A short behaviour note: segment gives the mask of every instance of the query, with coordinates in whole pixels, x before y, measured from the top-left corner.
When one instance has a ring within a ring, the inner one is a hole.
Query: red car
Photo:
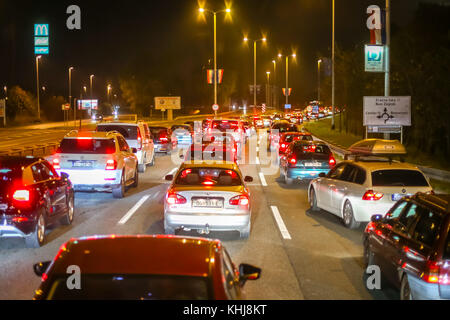
[[[34,300],[235,300],[244,298],[242,289],[247,280],[258,280],[262,270],[244,263],[237,269],[220,241],[199,238],[168,236],[114,236],[98,236],[71,240],[63,245],[53,261],[37,263],[34,267],[35,274],[42,277],[42,282],[35,294]],[[78,267],[81,275],[80,282],[81,289],[68,289],[67,280],[74,274],[66,272],[75,266]]]
[[[281,155],[285,154],[287,149],[292,142],[297,141],[303,140],[304,141],[313,141],[313,139],[312,135],[308,133],[298,132],[289,132],[287,133],[283,133],[280,138],[279,150],[279,154]]]

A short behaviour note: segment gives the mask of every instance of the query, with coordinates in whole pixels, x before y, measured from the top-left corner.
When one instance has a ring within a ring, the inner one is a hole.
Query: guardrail
[[[434,179],[439,181],[450,182],[450,172],[448,171],[432,168],[430,167],[413,164],[413,165],[417,167],[430,178]],[[317,136],[311,133],[313,135],[314,139],[317,139],[326,142],[329,146],[332,151],[337,154],[343,157],[347,154],[350,154],[350,152],[346,150],[346,148],[332,141],[328,141]]]

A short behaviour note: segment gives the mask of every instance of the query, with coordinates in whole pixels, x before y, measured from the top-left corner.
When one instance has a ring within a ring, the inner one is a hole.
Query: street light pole
[[[321,95],[321,66],[322,60],[320,60],[322,59],[318,60],[318,101],[320,105]]]
[[[286,99],[286,105],[290,104],[289,103],[289,57],[287,54],[286,59],[286,89],[285,93]]]
[[[271,98],[271,91],[270,74],[271,74],[270,72],[266,72],[267,78],[267,84],[266,95],[267,107],[272,107]]]
[[[257,70],[256,72],[257,66],[257,49],[256,47],[257,41],[254,41],[254,107],[256,111],[257,106],[257,79],[256,81],[257,74]]]
[[[335,128],[335,0],[332,0],[332,128],[330,129],[334,130]]]
[[[93,98],[93,79],[94,75],[91,75],[90,78],[90,97],[92,101]]]
[[[38,117],[39,121],[41,119],[40,114],[40,99],[39,95],[40,91],[39,82],[39,61],[41,57],[42,56],[36,56],[36,73],[37,91],[37,107]]]
[[[273,60],[272,62],[274,66],[274,72],[273,89],[272,93],[273,95],[273,106],[276,110],[278,107],[278,101],[277,84],[277,73],[276,60]]]
[[[75,68],[71,67],[69,69],[69,99],[70,109],[68,110],[71,110],[72,106],[72,91],[71,93],[72,87],[72,70]],[[67,111],[67,122],[69,122],[69,111]],[[74,121],[76,120],[75,107],[74,109]]]

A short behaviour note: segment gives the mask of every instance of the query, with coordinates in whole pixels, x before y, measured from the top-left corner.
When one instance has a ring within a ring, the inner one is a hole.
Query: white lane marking
[[[283,220],[277,207],[275,206],[271,206],[271,209],[273,213],[275,219],[277,223],[279,229],[282,235],[285,240],[290,240],[292,239],[290,234],[289,233]]]
[[[263,173],[261,173],[263,172],[259,173],[259,175],[261,182],[264,187],[267,187],[268,186],[267,182]]]
[[[256,157],[256,165],[260,165],[261,164],[260,161],[259,157]]]
[[[256,152],[260,152],[260,148],[258,146],[256,149]]]
[[[136,212],[150,197],[150,195],[148,195],[143,197],[142,197],[140,201],[131,209],[128,212],[118,223],[119,225],[123,225],[127,223],[128,221]]]

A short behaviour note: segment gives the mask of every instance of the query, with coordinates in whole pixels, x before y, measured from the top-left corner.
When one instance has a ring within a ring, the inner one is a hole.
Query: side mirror
[[[244,181],[250,183],[254,181],[253,177],[249,176],[246,176],[244,179]]]
[[[67,181],[69,179],[69,175],[67,173],[63,172],[61,172],[60,175],[63,180]]]
[[[248,280],[257,280],[260,278],[262,269],[246,264],[241,264],[239,267],[240,278],[239,280],[242,287]]]
[[[165,178],[166,181],[173,181],[174,177],[174,175],[167,175]]]
[[[321,178],[325,178],[326,176],[326,174],[322,172],[323,173],[320,173],[318,177]]]
[[[371,218],[371,222],[375,222],[373,223],[380,222],[383,218],[383,216],[381,215],[373,215]]]
[[[136,148],[132,148],[130,149],[131,153],[135,153],[133,154],[137,153],[138,150]]]
[[[47,261],[45,262],[41,262],[34,265],[33,268],[34,272],[37,276],[42,277],[42,275],[46,272],[48,268],[51,263],[51,261]]]

